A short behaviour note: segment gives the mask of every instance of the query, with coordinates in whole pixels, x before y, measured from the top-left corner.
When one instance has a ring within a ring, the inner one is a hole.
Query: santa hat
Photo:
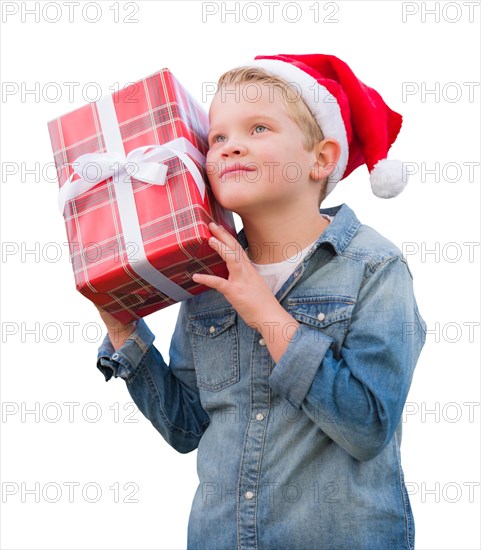
[[[254,61],[242,65],[261,68],[273,75],[280,77],[296,89],[311,111],[320,127],[325,138],[335,138],[341,144],[341,154],[336,167],[327,180],[326,195],[330,193],[339,181],[350,174],[353,170],[365,163],[370,173],[371,188],[375,195],[382,198],[396,197],[404,188],[408,180],[401,161],[387,159],[387,153],[399,133],[403,117],[389,108],[377,91],[367,86],[358,79],[346,63],[333,55],[313,54],[297,55],[281,54],[274,56],[257,56]]]

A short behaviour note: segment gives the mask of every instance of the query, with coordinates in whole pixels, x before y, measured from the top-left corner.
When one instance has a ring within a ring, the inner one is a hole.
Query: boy
[[[404,186],[398,164],[384,159],[399,130],[402,117],[389,109],[377,92],[361,83],[345,63],[331,55],[260,56],[249,66],[223,74],[211,106],[207,164],[212,191],[221,205],[239,214],[244,225],[237,240],[221,228],[209,225],[213,237],[209,242],[227,263],[229,279],[195,274],[195,280],[213,289],[182,303],[171,344],[169,367],[152,344],[154,337],[143,320],[124,326],[101,310],[109,331],[99,351],[98,366],[108,381],[112,376],[124,378],[133,401],[172,447],[183,453],[198,448],[199,485],[194,498],[188,527],[188,549],[364,549],[414,549],[414,522],[400,462],[401,415],[425,336],[425,327],[414,298],[411,273],[398,248],[371,228],[361,224],[347,204],[320,210],[320,203],[340,180],[365,161],[371,172],[372,189],[379,197],[395,196]]]

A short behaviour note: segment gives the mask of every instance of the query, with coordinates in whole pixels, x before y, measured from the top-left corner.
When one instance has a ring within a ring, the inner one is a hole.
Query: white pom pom
[[[407,183],[408,175],[403,168],[403,163],[398,160],[384,159],[377,162],[370,174],[370,179],[372,191],[377,197],[384,198],[393,198],[402,192]]]

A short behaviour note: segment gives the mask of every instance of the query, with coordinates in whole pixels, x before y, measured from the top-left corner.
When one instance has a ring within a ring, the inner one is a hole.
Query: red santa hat
[[[370,173],[371,188],[375,195],[382,198],[396,197],[404,188],[408,180],[401,161],[387,159],[387,153],[399,133],[403,117],[389,108],[377,91],[361,82],[346,63],[333,55],[313,54],[296,55],[282,54],[273,56],[257,56],[254,61],[242,65],[259,67],[271,74],[280,77],[296,89],[311,111],[320,127],[325,138],[335,138],[341,144],[341,154],[335,169],[328,178],[326,194],[330,193],[338,182],[349,175],[353,170],[365,163]]]

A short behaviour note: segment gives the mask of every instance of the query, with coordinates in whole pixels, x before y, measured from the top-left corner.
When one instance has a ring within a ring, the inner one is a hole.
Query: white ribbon
[[[205,195],[205,183],[196,165],[186,153],[192,157],[200,164],[205,164],[205,156],[185,138],[181,137],[170,141],[162,145],[150,145],[137,148],[125,155],[115,151],[109,151],[105,153],[89,153],[79,156],[72,164],[73,171],[81,177],[73,182],[74,173],[59,190],[58,201],[59,210],[63,213],[67,202],[90,190],[99,183],[114,176],[114,185],[122,175],[122,182],[131,185],[130,176],[142,182],[157,185],[165,185],[167,166],[161,162],[174,157],[178,158],[186,165],[194,180],[203,200]],[[96,174],[87,178],[89,170],[95,169]],[[148,153],[144,152],[151,149]]]
[[[190,298],[191,294],[159,272],[147,259],[141,236],[140,225],[132,186],[131,177],[143,182],[158,185],[164,185],[167,173],[167,166],[161,162],[174,157],[179,158],[189,170],[204,201],[205,183],[196,165],[186,153],[190,155],[202,165],[206,158],[185,138],[178,138],[161,145],[150,145],[137,148],[125,155],[125,151],[116,114],[112,96],[105,96],[96,103],[107,153],[91,153],[82,155],[71,164],[74,170],[81,178],[73,181],[73,174],[60,189],[58,200],[59,207],[63,215],[67,201],[74,199],[112,176],[125,244],[135,243],[134,252],[128,256],[129,264],[134,272],[157,289],[176,301],[181,301]],[[82,177],[89,167],[95,167],[97,173],[91,178]]]

